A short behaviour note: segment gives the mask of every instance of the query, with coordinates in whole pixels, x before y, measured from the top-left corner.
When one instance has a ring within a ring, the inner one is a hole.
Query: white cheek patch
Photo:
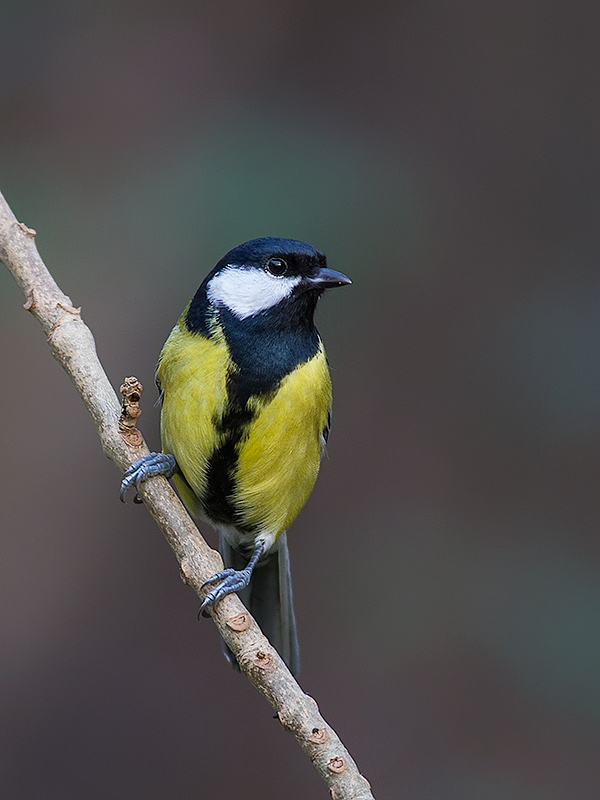
[[[208,300],[215,305],[224,305],[239,318],[243,319],[269,309],[288,297],[301,280],[300,276],[290,277],[278,277],[272,276],[258,268],[249,269],[233,266],[228,266],[212,278],[207,287]]]

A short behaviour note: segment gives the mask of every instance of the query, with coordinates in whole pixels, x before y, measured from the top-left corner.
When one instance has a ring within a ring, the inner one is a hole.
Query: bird
[[[326,289],[352,284],[347,275],[327,267],[326,256],[311,245],[295,239],[264,237],[247,241],[229,251],[206,277],[174,326],[160,354],[155,377],[161,400],[161,453],[151,453],[136,461],[124,474],[119,495],[124,502],[126,490],[157,474],[172,478],[186,507],[196,519],[210,523],[218,531],[224,569],[209,578],[203,588],[210,586],[198,615],[236,591],[295,676],[299,670],[299,648],[293,604],[287,530],[305,504],[315,483],[331,426],[332,388],[326,353],[313,319],[317,301]],[[236,666],[234,657],[225,649],[231,663]]]

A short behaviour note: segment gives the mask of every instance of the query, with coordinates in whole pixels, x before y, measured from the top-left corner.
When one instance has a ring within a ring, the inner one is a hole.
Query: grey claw
[[[174,457],[170,454],[158,453],[150,453],[140,459],[129,467],[124,474],[121,484],[119,496],[122,502],[125,502],[125,496],[128,489],[134,485],[138,491],[140,484],[148,478],[158,475],[164,475],[168,478],[172,477],[177,470],[177,464]]]
[[[201,589],[203,589],[209,584],[217,582],[229,577],[237,571],[231,568],[227,568],[213,575],[202,584]]]
[[[259,542],[256,546],[252,556],[246,568],[242,570],[236,570],[228,568],[219,572],[212,576],[203,584],[202,588],[216,581],[220,581],[216,587],[209,591],[201,605],[198,614],[198,620],[201,615],[208,616],[206,610],[208,606],[213,606],[224,597],[248,586],[250,582],[252,571],[264,551],[264,542]]]
[[[251,570],[247,569],[241,570],[236,570],[229,568],[213,575],[204,583],[202,588],[212,582],[219,581],[221,582],[209,592],[202,603],[198,612],[198,620],[201,616],[208,616],[205,612],[208,606],[213,606],[226,596],[246,587],[250,583]]]
[[[197,616],[198,621],[200,621],[201,616],[202,617],[206,618],[210,616],[206,610],[207,606],[209,605],[208,600],[208,595],[202,603],[198,611]]]

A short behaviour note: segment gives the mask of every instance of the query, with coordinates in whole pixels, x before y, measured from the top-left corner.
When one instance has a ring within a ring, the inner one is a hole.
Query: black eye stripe
[[[265,265],[266,270],[271,274],[277,277],[282,277],[287,273],[288,269],[288,264],[283,258],[273,257],[268,259]]]

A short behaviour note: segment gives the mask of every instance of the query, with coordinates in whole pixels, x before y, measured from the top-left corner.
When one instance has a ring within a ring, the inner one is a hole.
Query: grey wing
[[[154,407],[158,407],[162,406],[164,395],[164,391],[162,388],[157,372],[155,372],[155,382],[157,389],[159,393],[159,396],[157,400],[154,405]]]
[[[326,446],[328,439],[330,431],[332,418],[332,413],[331,408],[328,413],[327,420],[325,425],[321,433],[321,457],[323,456],[326,450]]]

